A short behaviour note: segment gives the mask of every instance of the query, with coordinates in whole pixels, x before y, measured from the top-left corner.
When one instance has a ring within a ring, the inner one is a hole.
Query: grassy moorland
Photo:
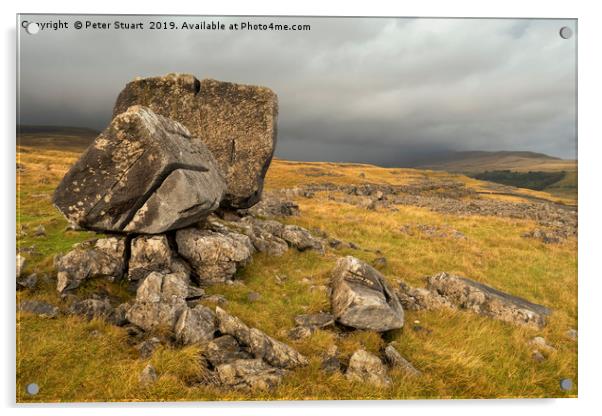
[[[319,193],[313,198],[297,198],[302,215],[282,220],[316,231],[320,230],[337,239],[356,243],[361,249],[327,250],[325,254],[289,250],[282,258],[256,254],[252,264],[237,273],[243,285],[215,285],[207,291],[224,295],[228,301],[225,309],[255,327],[297,348],[311,360],[309,366],[290,372],[274,391],[231,391],[202,385],[203,369],[199,356],[201,345],[182,348],[162,347],[148,359],[141,359],[134,346],[129,343],[126,330],[98,320],[88,322],[77,316],[62,315],[55,319],[46,319],[25,313],[17,313],[17,401],[123,401],[361,399],[545,397],[564,397],[577,395],[577,343],[564,335],[568,328],[577,328],[577,241],[573,237],[559,244],[547,244],[520,236],[537,225],[532,221],[493,217],[445,215],[413,206],[397,205],[398,210],[370,210],[331,200]],[[394,287],[402,280],[415,286],[424,286],[423,277],[441,271],[456,272],[554,309],[548,325],[542,331],[518,327],[462,311],[431,311],[407,312],[405,329],[380,336],[374,332],[354,331],[339,337],[332,331],[318,331],[304,340],[290,341],[286,335],[296,314],[329,310],[329,300],[322,286],[327,284],[330,271],[338,257],[349,254],[370,262],[379,256],[363,249],[380,250],[388,261],[382,272]],[[17,292],[17,303],[24,299],[37,299],[63,306],[54,286],[53,257],[95,234],[65,230],[67,223],[50,202],[51,194],[64,173],[78,157],[78,151],[19,146],[17,156],[20,167],[17,177],[17,244],[27,261],[25,273],[48,274],[33,291]],[[267,175],[266,189],[290,188],[313,182],[403,184],[426,178],[433,181],[453,179],[482,190],[487,184],[458,174],[410,169],[387,169],[368,165],[274,161]],[[342,373],[328,374],[319,368],[323,352],[336,343],[343,362],[359,346],[376,353],[388,342],[395,342],[398,350],[424,374],[417,378],[392,370],[393,385],[384,389],[347,381]],[[464,234],[466,239],[438,238],[399,232],[404,224],[448,225]],[[541,335],[557,349],[542,362],[532,361],[529,339]],[[122,300],[130,297],[123,284],[95,281],[80,289],[78,293],[101,289]],[[532,196],[543,199],[559,200],[544,192],[517,190],[515,195],[486,195],[490,198],[519,200]],[[139,385],[138,374],[151,361],[159,376],[157,382],[147,387]],[[559,388],[561,378],[572,378],[576,387],[568,393]],[[41,386],[38,396],[26,395],[25,385],[34,382]],[[251,303],[246,295],[253,290],[262,297]],[[412,330],[414,320],[431,332]],[[36,237],[34,231],[42,224],[47,235]]]

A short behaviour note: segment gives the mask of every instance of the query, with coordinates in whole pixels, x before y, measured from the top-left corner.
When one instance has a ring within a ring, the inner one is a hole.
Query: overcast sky
[[[44,30],[33,36],[20,29],[20,124],[83,126],[101,130],[109,123],[113,105],[122,86],[137,76],[154,76],[174,72],[192,73],[200,79],[205,78],[269,86],[279,95],[280,108],[277,156],[290,159],[370,162],[385,165],[405,165],[430,154],[439,154],[454,150],[531,150],[565,158],[576,158],[576,34],[566,41],[558,35],[562,25],[576,30],[575,20],[334,18],[255,18],[141,17],[21,16],[25,20],[40,22],[69,22],[69,30]],[[311,24],[311,32],[148,30],[150,20],[181,22],[219,21],[227,25],[233,22]],[[144,22],[145,30],[74,30],[74,21],[87,19],[102,22]]]

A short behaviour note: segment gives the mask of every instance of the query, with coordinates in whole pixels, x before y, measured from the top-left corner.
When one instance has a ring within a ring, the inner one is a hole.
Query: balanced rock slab
[[[380,332],[401,328],[404,323],[404,312],[401,304],[397,296],[390,288],[381,274],[374,268],[352,256],[348,256],[338,260],[336,265],[332,272],[331,279],[332,290],[331,301],[333,313],[337,321],[344,325],[359,329],[372,330]]]
[[[225,207],[241,209],[251,207],[260,200],[265,175],[270,163],[276,146],[278,103],[276,94],[268,88],[258,86],[244,85],[210,79],[199,80],[190,74],[171,74],[163,76],[137,79],[127,84],[118,96],[113,113],[115,117],[133,105],[143,105],[164,116],[177,121],[186,126],[195,138],[199,138],[212,152],[226,178],[227,190],[223,203]]]
[[[467,278],[445,273],[441,273],[428,278],[428,289],[437,293],[456,306],[467,309],[479,314],[514,324],[524,325],[535,328],[540,328],[546,325],[547,317],[552,311],[547,307],[530,302],[522,298],[506,293],[484,284]]]
[[[179,123],[154,113],[146,107],[133,106],[118,114],[67,173],[54,193],[53,202],[69,221],[83,228],[100,231],[156,234],[188,226],[204,218],[218,207],[225,191],[225,182],[213,155],[200,140],[194,140],[189,131]]]

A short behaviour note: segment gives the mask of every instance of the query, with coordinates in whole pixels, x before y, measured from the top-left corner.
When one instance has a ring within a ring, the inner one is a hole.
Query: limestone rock
[[[240,345],[234,337],[230,335],[224,335],[214,339],[206,345],[204,352],[204,356],[214,367],[240,359],[249,359],[253,358],[251,354],[241,349]]]
[[[123,275],[125,267],[125,247],[126,243],[125,238],[119,237],[108,237],[80,244],[73,250],[64,255],[57,258],[55,264],[57,271],[57,291],[62,292],[79,287],[82,281],[95,278],[103,278],[113,281],[120,279]]]
[[[56,318],[59,312],[59,308],[46,302],[30,300],[26,300],[19,303],[18,307],[19,311],[31,313],[37,315],[41,317],[50,318]]]
[[[107,299],[98,299],[91,298],[74,302],[69,309],[72,314],[80,315],[88,320],[92,320],[94,318],[99,318],[108,319],[114,314],[114,309]]]
[[[169,74],[165,76],[138,79],[127,84],[117,98],[113,115],[117,116],[131,106],[137,104],[147,106],[154,112],[177,121],[186,127],[198,141],[202,141],[212,152],[226,178],[227,191],[222,205],[234,208],[247,208],[255,204],[261,196],[264,177],[272,158],[276,143],[278,103],[276,95],[268,88],[230,83],[207,79],[200,81],[190,74]]]
[[[386,368],[380,359],[364,350],[361,349],[354,352],[350,359],[348,368],[345,375],[349,380],[372,384],[381,387],[386,387],[391,384],[391,380],[388,375]]]
[[[440,295],[435,291],[431,291],[425,288],[414,288],[402,282],[397,292],[398,297],[404,310],[410,310],[414,311],[423,310],[431,310],[445,308],[454,308],[454,305],[444,297]]]
[[[210,230],[202,230],[194,228],[188,228],[176,231],[176,239],[179,254],[187,260],[193,268],[201,283],[215,283],[224,282],[232,277],[239,267],[243,267],[249,263],[254,249],[249,238],[245,235],[227,231],[217,232]]]
[[[188,295],[188,278],[182,273],[163,274],[158,272],[151,272],[137,289],[136,301],[132,307],[127,311],[126,317],[132,323],[147,331],[157,328],[164,328],[173,329],[179,317],[188,307],[185,300]]]
[[[301,227],[294,225],[286,225],[274,220],[265,220],[253,219],[246,221],[251,221],[255,235],[268,240],[270,239],[264,236],[268,234],[286,242],[290,246],[302,251],[309,249],[313,249],[319,251],[323,251],[323,245],[320,240],[312,236],[309,231]]]
[[[395,293],[390,289],[383,276],[374,268],[351,256],[347,256],[338,260],[331,276],[331,284],[332,288],[331,301],[334,316],[338,322],[354,328],[372,330],[380,332],[401,328],[404,323],[404,311]]]
[[[391,367],[395,367],[401,369],[408,374],[414,376],[420,375],[422,373],[419,371],[397,351],[393,345],[388,345],[385,349],[385,356],[387,361]]]
[[[154,383],[158,377],[155,368],[150,364],[146,364],[148,365],[144,368],[139,377],[139,381],[142,385],[147,386]]]
[[[213,339],[216,328],[215,320],[215,316],[212,310],[202,305],[198,305],[193,308],[186,309],[181,313],[175,326],[175,332],[176,340],[183,345],[194,344]]]
[[[239,389],[268,390],[278,385],[285,371],[279,368],[272,367],[260,359],[239,359],[230,363],[218,365],[216,369],[222,384],[228,387]]]
[[[238,318],[230,315],[221,308],[216,307],[216,312],[220,333],[233,336],[242,346],[248,348],[255,358],[261,358],[271,365],[276,367],[289,369],[308,364],[308,362],[305,357],[289,346],[267,335],[261,331],[255,328],[250,328],[246,325]]]
[[[546,325],[547,317],[552,311],[547,307],[532,303],[522,298],[508,294],[486,285],[464,277],[455,276],[445,273],[441,273],[428,278],[428,287],[430,291],[435,291],[453,304],[480,314],[514,324],[524,325],[536,328],[540,328]]]
[[[294,319],[296,325],[304,327],[317,328],[324,328],[330,326],[334,324],[334,319],[333,315],[329,313],[319,312],[320,313],[298,315]]]
[[[190,269],[188,265],[179,258],[171,249],[167,237],[163,235],[144,236],[144,235],[132,239],[131,244],[131,252],[129,261],[128,274],[129,279],[136,281],[142,279],[152,271],[167,272],[182,272],[188,275],[190,274]]]
[[[136,348],[139,353],[141,358],[145,359],[151,357],[153,353],[161,344],[160,339],[156,337],[152,337],[137,345]]]
[[[199,221],[218,207],[225,190],[223,177],[211,152],[198,140],[193,140],[188,130],[179,123],[156,114],[146,107],[134,106],[115,116],[111,123],[95,140],[65,176],[54,193],[53,202],[69,221],[87,229],[101,231],[155,234],[184,227]]]

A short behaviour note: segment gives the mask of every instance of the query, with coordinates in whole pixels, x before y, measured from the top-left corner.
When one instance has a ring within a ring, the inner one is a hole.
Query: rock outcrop
[[[147,107],[134,106],[115,116],[111,123],[95,140],[65,176],[54,193],[53,202],[69,221],[87,229],[100,231],[154,234],[184,227],[199,221],[218,208],[225,191],[225,183],[221,172],[213,156],[200,140],[194,140],[189,131],[179,123],[154,113]]]
[[[382,332],[401,328],[404,323],[404,312],[397,296],[389,287],[384,278],[377,270],[365,263],[351,256],[339,259],[331,274],[331,284],[332,288],[331,301],[334,316],[339,323],[353,328],[371,330]]]
[[[165,76],[137,79],[127,84],[118,97],[112,114],[116,116],[135,104],[148,106],[152,111],[177,121],[186,127],[198,141],[202,141],[212,152],[226,178],[227,189],[223,205],[230,208],[248,208],[259,201],[263,186],[264,177],[273,155],[276,143],[278,106],[277,97],[269,88],[237,84],[209,79],[199,80],[188,74],[169,74]]]
[[[428,278],[428,289],[437,293],[442,296],[454,305],[458,307],[470,310],[476,313],[514,324],[524,325],[537,328],[541,328],[546,325],[547,317],[551,313],[550,309],[544,306],[532,303],[522,298],[508,294],[479,282],[466,278],[445,273],[441,273]]]
[[[84,280],[98,278],[102,278],[112,281],[120,279],[124,275],[126,259],[125,257],[126,243],[126,239],[121,237],[107,237],[85,242],[80,244],[73,250],[62,256],[57,257],[55,261],[55,266],[57,270],[57,291],[62,292],[79,287]]]
[[[190,267],[176,255],[170,246],[166,235],[154,235],[152,236],[139,236],[132,239],[128,267],[128,279],[135,281],[142,279],[152,271],[167,272],[180,272],[190,275]]]
[[[205,229],[187,228],[177,231],[176,238],[179,254],[187,260],[198,277],[200,282],[204,284],[224,282],[232,277],[238,268],[246,265],[250,262],[254,249],[248,236],[226,230],[218,232]]]
[[[272,366],[287,369],[305,365],[309,362],[305,357],[289,346],[267,335],[261,331],[255,328],[250,328],[238,318],[230,315],[221,308],[216,307],[216,312],[220,333],[233,336],[243,346],[247,348],[254,357],[262,359]]]

